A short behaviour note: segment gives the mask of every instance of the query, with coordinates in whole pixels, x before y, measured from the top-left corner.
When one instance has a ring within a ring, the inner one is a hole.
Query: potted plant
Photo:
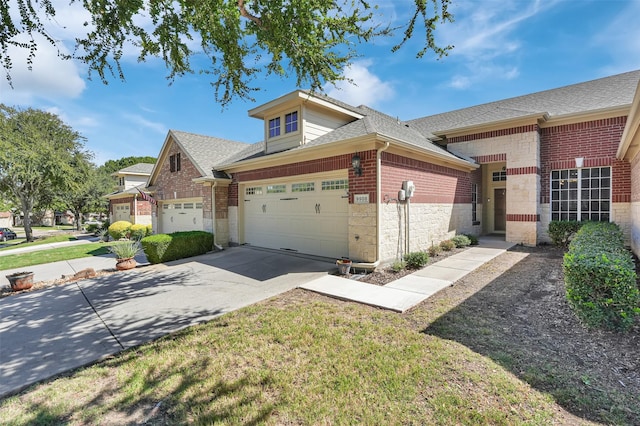
[[[339,272],[341,275],[345,275],[349,273],[352,263],[351,259],[343,258],[337,260],[336,263],[338,267]]]
[[[110,252],[116,255],[116,269],[121,270],[126,270],[135,268],[137,263],[134,258],[136,254],[140,251],[140,246],[138,241],[127,241],[116,243],[109,248]]]
[[[17,291],[29,289],[33,286],[33,279],[34,273],[26,271],[21,271],[5,276],[8,280],[13,291]]]

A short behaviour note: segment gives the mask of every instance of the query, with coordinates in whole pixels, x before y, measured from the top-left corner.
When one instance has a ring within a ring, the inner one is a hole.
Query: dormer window
[[[280,135],[280,117],[276,117],[278,118],[270,119],[269,122],[269,138],[272,138]]]
[[[285,133],[289,133],[297,131],[298,127],[298,112],[296,111],[292,112],[285,115]]]

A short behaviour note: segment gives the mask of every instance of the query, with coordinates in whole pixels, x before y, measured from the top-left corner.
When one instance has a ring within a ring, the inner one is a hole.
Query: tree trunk
[[[21,202],[24,218],[23,223],[25,234],[26,241],[29,242],[35,241],[34,240],[33,234],[31,226],[31,212],[33,207],[33,203],[29,200],[25,198],[21,198]]]

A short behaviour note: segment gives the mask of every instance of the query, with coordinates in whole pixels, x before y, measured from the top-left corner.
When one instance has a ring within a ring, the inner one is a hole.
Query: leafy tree
[[[82,151],[84,139],[55,115],[44,111],[32,109],[17,109],[0,104],[0,193],[17,200],[24,215],[24,227],[27,240],[32,242],[31,214],[35,206],[53,203],[54,199],[53,195],[68,191],[74,191],[83,182],[74,169],[74,162],[77,157],[90,155]]]
[[[81,229],[83,221],[83,215],[90,212],[106,211],[107,200],[102,198],[110,189],[101,177],[99,169],[94,164],[90,162],[90,157],[84,152],[76,152],[72,160],[72,172],[77,180],[77,184],[67,189],[61,196],[62,202],[65,207],[73,212],[77,231]]]
[[[101,168],[104,172],[110,175],[111,174],[128,167],[141,163],[155,164],[157,160],[155,157],[147,156],[129,156],[131,157],[126,157],[116,160],[107,160]]]
[[[344,79],[343,70],[357,55],[356,42],[367,42],[376,37],[387,35],[398,29],[377,25],[376,7],[365,0],[228,0],[224,1],[162,0],[147,1],[97,0],[82,0],[82,5],[91,15],[91,22],[86,22],[87,34],[77,39],[74,54],[61,56],[79,58],[106,83],[107,74],[125,79],[120,62],[125,47],[137,46],[140,62],[152,57],[161,58],[168,69],[170,79],[197,71],[214,76],[215,99],[225,105],[236,97],[252,100],[251,93],[259,89],[250,82],[262,71],[284,77],[292,74],[297,77],[297,86],[320,90],[325,82],[334,82]],[[58,43],[50,35],[45,24],[55,20],[56,11],[52,0],[14,0],[0,5],[0,58],[10,80],[11,59],[7,50],[11,46],[28,49],[28,66],[36,55],[37,45],[34,35],[40,35],[54,46]],[[421,57],[430,50],[440,57],[446,54],[453,46],[439,47],[434,38],[436,25],[454,20],[448,9],[451,0],[414,0],[414,10],[404,29],[402,40],[392,48],[395,52],[413,36],[417,26],[422,26],[425,35],[423,47],[416,56]],[[209,62],[208,67],[195,70],[191,59],[197,56],[205,56]],[[27,35],[30,40],[23,42],[21,36]]]

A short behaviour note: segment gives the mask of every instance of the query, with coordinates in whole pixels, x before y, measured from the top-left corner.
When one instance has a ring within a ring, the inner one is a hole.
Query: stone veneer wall
[[[540,139],[537,125],[524,126],[450,138],[448,147],[453,151],[475,158],[478,163],[483,164],[502,162],[506,163],[507,180],[505,184],[506,188],[506,240],[527,245],[535,245],[537,241],[537,225],[540,214],[538,200],[540,192]],[[484,191],[481,198],[487,199],[492,197]],[[484,227],[483,232],[492,232]]]
[[[473,226],[471,220],[471,204],[419,203],[412,203],[409,207],[409,220],[410,252],[425,250],[433,244],[437,244],[458,234],[464,233],[479,234],[478,226]],[[382,204],[381,251],[381,260],[385,263],[400,259],[401,255],[405,254],[405,230],[407,218],[407,204],[394,202]]]

